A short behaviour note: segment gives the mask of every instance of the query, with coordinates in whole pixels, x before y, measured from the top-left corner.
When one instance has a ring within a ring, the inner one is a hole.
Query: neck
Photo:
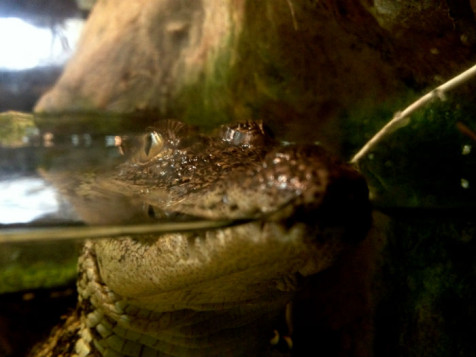
[[[80,260],[80,278],[78,282],[78,289],[80,297],[81,328],[79,341],[76,345],[76,352],[81,357],[104,356],[109,355],[139,357],[145,356],[176,357],[227,356],[231,357],[259,355],[265,356],[270,347],[270,340],[272,333],[289,297],[287,294],[266,301],[252,302],[210,310],[182,309],[171,311],[160,311],[160,307],[150,309],[112,292],[101,280],[94,254],[83,254]]]

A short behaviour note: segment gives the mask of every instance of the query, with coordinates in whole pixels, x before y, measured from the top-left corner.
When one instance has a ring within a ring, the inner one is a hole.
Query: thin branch
[[[290,10],[292,18],[294,29],[296,31],[298,31],[298,24],[296,20],[294,7],[292,1],[293,0],[286,0]]]
[[[451,90],[459,86],[468,81],[476,75],[476,64],[474,66],[465,71],[421,97],[405,109],[403,111],[395,113],[394,117],[362,147],[358,153],[354,155],[350,162],[354,164],[358,162],[363,157],[384,137],[405,124],[410,115],[432,100],[436,98],[441,100],[445,100],[445,94]]]

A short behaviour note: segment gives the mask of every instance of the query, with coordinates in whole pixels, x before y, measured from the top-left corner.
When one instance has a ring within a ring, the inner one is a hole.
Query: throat
[[[266,356],[271,347],[270,341],[274,326],[277,322],[282,309],[271,310],[269,306],[262,305],[215,311],[200,312],[189,310],[159,313],[146,310],[137,310],[137,315],[127,315],[123,314],[116,320],[99,309],[91,310],[87,308],[83,309],[81,316],[83,329],[80,333],[80,339],[76,345],[76,351],[79,356],[130,356],[136,357],[155,356],[194,357],[227,356],[234,357],[259,355]]]
[[[196,357],[227,356],[234,357],[259,355],[266,356],[271,348],[270,340],[276,327],[283,315],[284,308],[289,299],[286,295],[268,300],[218,308],[211,311],[200,311],[192,309],[181,309],[170,311],[161,311],[159,306],[153,309],[147,308],[113,292],[101,281],[93,251],[88,254],[86,245],[86,252],[80,260],[81,274],[78,284],[81,327],[75,349],[78,357],[117,356],[144,357],[148,356],[165,357]]]

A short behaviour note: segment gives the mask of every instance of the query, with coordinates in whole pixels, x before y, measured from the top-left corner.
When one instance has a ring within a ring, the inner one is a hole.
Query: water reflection
[[[81,214],[89,223],[99,225],[136,224],[143,223],[140,219],[149,217],[148,206],[165,199],[168,193],[157,190],[147,196],[152,200],[145,203],[139,181],[130,186],[111,176],[125,160],[131,163],[131,170],[157,170],[155,179],[160,179],[167,172],[158,168],[138,165],[158,150],[162,150],[164,142],[158,132],[149,129],[161,121],[157,117],[73,115],[34,118],[24,114],[13,116],[9,122],[0,121],[0,224],[32,222],[40,218],[71,219],[72,215],[62,216],[61,196],[65,201],[71,188],[83,193],[71,204],[84,210]],[[447,208],[473,207],[475,157],[471,142],[448,124],[448,139],[440,140],[440,144],[435,147],[432,134],[414,141],[407,140],[414,135],[406,135],[407,144],[397,146],[390,151],[383,147],[371,153],[361,164],[361,169],[370,184],[376,207]],[[131,145],[130,152],[124,155],[124,149]],[[428,150],[433,150],[436,154],[429,157]],[[45,183],[44,179],[48,180],[54,187]],[[138,191],[129,192],[132,186]],[[205,146],[199,150],[208,150]],[[397,140],[401,144],[405,140]]]
[[[56,212],[59,207],[54,189],[39,178],[21,178],[17,179],[0,181],[0,223],[4,224],[13,223],[23,223],[31,221],[45,215]]]
[[[61,172],[78,178],[88,175],[88,173],[102,171],[114,166],[121,157],[119,148],[121,136],[115,133],[116,129],[111,128],[103,130],[99,135],[93,126],[83,125],[81,130],[65,132],[58,128],[46,125],[39,119],[35,122],[33,116],[22,113],[9,112],[0,115],[0,224],[47,223],[51,224],[68,221],[77,222],[77,217],[67,203],[63,193],[59,192],[57,187],[48,182],[48,178]]]
[[[32,221],[44,216],[53,214],[59,211],[60,205],[57,199],[57,193],[50,185],[40,178],[26,178],[17,178],[0,181],[0,224],[24,223]]]

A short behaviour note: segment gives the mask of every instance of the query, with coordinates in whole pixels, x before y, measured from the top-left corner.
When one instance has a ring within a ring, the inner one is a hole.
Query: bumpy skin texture
[[[286,304],[290,301],[304,279],[329,267],[343,251],[361,240],[369,227],[370,213],[366,184],[357,172],[329,156],[322,148],[315,146],[279,146],[260,124],[250,123],[224,128],[217,134],[207,136],[199,134],[184,124],[173,121],[163,121],[144,135],[124,138],[122,148],[126,161],[113,172],[78,182],[72,178],[63,187],[85,220],[95,224],[118,218],[110,214],[97,214],[105,207],[99,202],[93,208],[86,205],[99,197],[108,197],[108,207],[128,210],[130,221],[186,220],[197,217],[211,219],[236,218],[254,218],[251,222],[232,227],[191,233],[177,233],[154,237],[127,237],[88,242],[79,261],[79,303],[75,314],[53,333],[49,341],[35,350],[35,356],[172,356],[181,357],[214,356],[264,356],[273,354],[269,341]]]

